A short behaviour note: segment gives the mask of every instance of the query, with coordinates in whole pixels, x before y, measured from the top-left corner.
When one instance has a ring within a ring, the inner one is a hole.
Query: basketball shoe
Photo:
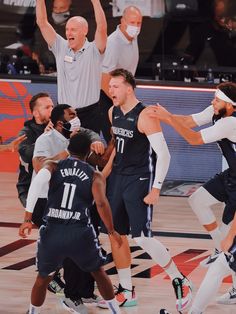
[[[222,304],[236,304],[236,289],[233,287],[231,287],[229,291],[226,293],[217,298],[217,303]]]
[[[115,297],[117,302],[119,306],[124,307],[129,307],[136,306],[137,304],[137,299],[135,293],[134,287],[130,290],[123,288],[119,283],[119,285],[116,292],[115,293]],[[105,300],[102,300],[97,303],[97,305],[98,307],[103,308],[108,308],[108,307]]]
[[[209,256],[205,259],[200,262],[200,265],[203,267],[209,267],[211,263],[213,263],[218,257],[221,252],[217,249],[215,248],[214,252]]]
[[[176,307],[177,311],[181,311],[186,309],[190,304],[192,299],[192,284],[185,276],[181,279],[182,278],[174,278],[172,282],[173,287],[176,295]]]

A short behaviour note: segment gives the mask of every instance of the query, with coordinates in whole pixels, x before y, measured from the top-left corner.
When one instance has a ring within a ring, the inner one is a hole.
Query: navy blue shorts
[[[108,180],[107,192],[107,196],[112,210],[114,225],[115,229],[122,235],[127,235],[131,233],[132,237],[140,237],[142,232],[146,236],[151,237],[152,235],[151,226],[153,210],[153,206],[148,205],[144,203],[143,199],[149,192],[152,186],[150,174],[144,175],[137,175],[127,176],[111,173],[111,174]]]
[[[82,226],[78,224],[63,225],[61,224],[49,224],[46,226],[42,226],[39,231],[39,235],[37,255],[37,266],[39,273],[42,277],[45,277],[62,267],[62,264],[65,258],[71,258],[79,268],[86,272],[92,272],[98,270],[104,263],[106,258],[102,255],[97,237],[95,232],[93,226]]]
[[[224,213],[223,214],[222,221],[226,224],[228,224],[233,220],[236,208],[236,177],[234,177],[230,176],[230,174],[229,169],[226,170],[216,175],[202,186],[213,196],[218,200],[225,203]]]

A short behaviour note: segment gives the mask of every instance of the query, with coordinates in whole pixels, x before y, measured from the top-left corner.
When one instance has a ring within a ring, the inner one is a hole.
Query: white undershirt
[[[201,126],[209,123],[212,122],[212,118],[214,114],[214,110],[212,104],[205,109],[199,113],[193,114],[192,113],[192,117],[195,123],[199,126]]]
[[[216,122],[213,126],[207,128],[200,131],[203,139],[204,143],[211,143],[226,138],[233,142],[236,142],[236,118],[231,116],[229,117],[222,118]]]

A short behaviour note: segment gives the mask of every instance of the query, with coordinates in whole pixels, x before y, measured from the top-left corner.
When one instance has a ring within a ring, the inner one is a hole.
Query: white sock
[[[29,314],[40,314],[40,311],[42,306],[37,307],[39,306],[35,306],[31,304],[30,305],[29,310]]]
[[[236,289],[236,275],[235,271],[232,275],[233,285],[234,289]]]
[[[174,278],[178,278],[182,279],[184,278],[183,276],[178,269],[176,265],[173,261],[172,259],[171,263],[168,268],[165,269],[166,273],[168,274],[172,281]]]
[[[152,257],[152,259],[162,267],[163,267],[172,280],[177,277],[182,278],[184,278],[183,277],[172,260],[172,259],[169,253],[163,244],[158,240],[154,238],[142,237],[136,237],[138,238],[134,238],[135,242],[146,252]],[[168,264],[168,268],[164,268],[167,266]]]
[[[119,278],[119,281],[122,287],[131,291],[132,291],[132,289],[131,268],[129,267],[130,268],[117,269],[118,274]],[[130,293],[131,295],[131,292]]]
[[[110,313],[114,314],[118,314],[121,313],[119,307],[115,298],[111,300],[105,300],[107,304],[110,311]]]
[[[198,314],[199,313],[204,312],[208,304],[209,304],[216,294],[221,284],[224,277],[230,274],[231,274],[231,269],[229,267],[225,257],[224,253],[221,253],[214,263],[211,264],[199,288],[195,297],[191,308],[189,312],[190,313]]]
[[[217,228],[211,231],[209,231],[209,233],[214,243],[215,248],[219,250],[217,251],[221,251],[221,246],[220,244],[222,239],[222,235],[218,226]]]

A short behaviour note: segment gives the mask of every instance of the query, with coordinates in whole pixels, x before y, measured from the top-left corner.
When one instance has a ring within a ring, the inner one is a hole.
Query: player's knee
[[[200,197],[201,195],[201,187],[195,191],[188,199],[188,202],[192,209],[195,210],[199,205],[201,201]]]
[[[43,277],[39,275],[38,275],[35,282],[35,286],[37,286],[39,288],[46,287],[50,281],[50,277],[49,276],[45,277]]]
[[[116,247],[118,246],[114,243],[112,238],[110,238],[111,242],[112,252],[113,257],[116,267],[119,269],[130,267],[131,263],[131,256],[128,239],[127,240],[127,236],[122,236],[122,243],[121,247]]]
[[[204,187],[201,187],[195,191],[188,199],[188,201],[190,205],[194,212],[195,212],[202,209],[200,208],[212,206],[214,204],[218,203],[218,200],[213,197]]]

